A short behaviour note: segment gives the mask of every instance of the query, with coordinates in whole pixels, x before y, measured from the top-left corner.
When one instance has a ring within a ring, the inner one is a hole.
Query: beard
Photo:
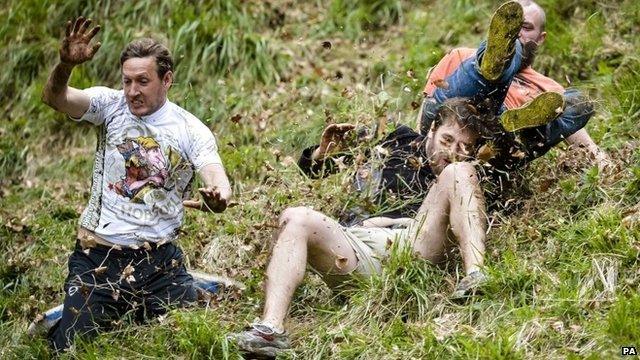
[[[534,41],[529,41],[523,44],[523,49],[521,69],[524,69],[530,66],[532,66],[536,57],[538,48],[538,44]]]

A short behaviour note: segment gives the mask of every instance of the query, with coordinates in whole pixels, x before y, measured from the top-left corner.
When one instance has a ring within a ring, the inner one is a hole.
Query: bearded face
[[[523,44],[523,49],[522,62],[521,69],[523,69],[533,65],[536,55],[537,55],[538,45],[535,41],[530,40]]]

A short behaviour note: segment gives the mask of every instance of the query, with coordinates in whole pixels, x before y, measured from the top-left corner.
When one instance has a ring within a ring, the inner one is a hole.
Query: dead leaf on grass
[[[517,150],[511,154],[512,157],[520,159],[524,159],[526,156],[526,155],[523,151],[519,150]]]
[[[123,269],[123,270],[121,274],[120,280],[124,280],[130,283],[136,281],[135,277],[133,275],[135,268],[130,264]],[[173,258],[172,262],[176,260],[174,259]]]
[[[231,121],[236,124],[238,124],[242,118],[242,115],[240,114],[236,114],[231,117]]]
[[[120,294],[120,290],[116,289],[112,292],[111,296],[114,301],[118,301]]]

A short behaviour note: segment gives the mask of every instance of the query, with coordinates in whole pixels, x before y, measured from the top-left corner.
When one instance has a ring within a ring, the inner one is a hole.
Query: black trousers
[[[75,335],[87,338],[94,337],[100,328],[106,328],[130,313],[135,321],[141,321],[165,313],[168,308],[178,306],[189,306],[197,301],[197,294],[193,284],[193,279],[183,264],[183,253],[175,244],[169,243],[159,246],[152,245],[150,249],[126,249],[120,250],[100,245],[83,250],[78,241],[68,263],[69,273],[64,286],[65,293],[64,308],[61,320],[49,331],[48,338],[55,352],[60,352],[72,346]]]

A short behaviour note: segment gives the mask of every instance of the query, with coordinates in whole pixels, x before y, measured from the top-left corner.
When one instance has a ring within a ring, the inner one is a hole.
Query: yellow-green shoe
[[[500,6],[495,12],[491,20],[487,36],[487,46],[480,65],[480,74],[486,79],[490,81],[497,81],[501,76],[505,67],[510,61],[515,50],[515,43],[523,23],[523,10],[521,5],[514,1],[509,1]]]
[[[513,132],[522,129],[544,125],[555,119],[558,115],[562,113],[564,106],[564,97],[558,93],[552,92],[544,92],[528,103],[521,107],[505,111],[499,118],[505,130]]]

